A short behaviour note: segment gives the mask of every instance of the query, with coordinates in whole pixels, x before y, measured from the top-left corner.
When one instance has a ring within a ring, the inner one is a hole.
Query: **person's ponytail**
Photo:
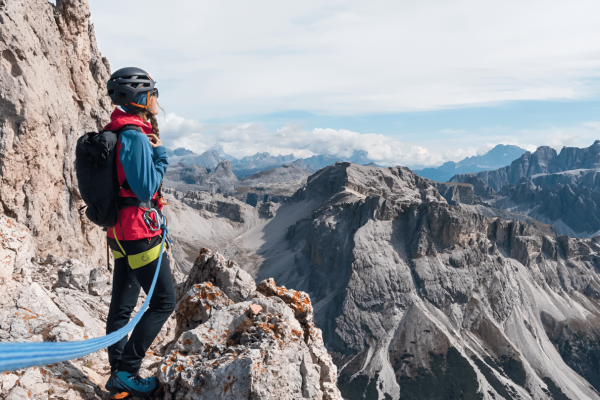
[[[153,134],[157,136],[158,137],[160,137],[158,122],[156,116],[148,112],[147,114],[147,118],[150,123],[152,127]]]

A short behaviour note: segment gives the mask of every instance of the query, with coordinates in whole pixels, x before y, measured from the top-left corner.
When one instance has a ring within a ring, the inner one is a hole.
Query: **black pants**
[[[137,374],[146,352],[175,308],[176,304],[175,293],[168,259],[165,253],[161,260],[160,270],[156,285],[147,310],[132,332],[129,338],[125,337],[118,342],[108,348],[109,362],[113,371],[116,369]],[[129,321],[133,310],[137,303],[141,287],[147,294],[150,289],[158,263],[158,259],[142,267],[132,270],[127,263],[127,257],[116,259],[113,276],[112,296],[107,320],[106,333],[109,334],[125,326]],[[161,243],[161,236],[154,238],[120,242],[127,254],[132,255],[141,253]],[[109,244],[112,250],[121,251],[116,240],[108,238]]]

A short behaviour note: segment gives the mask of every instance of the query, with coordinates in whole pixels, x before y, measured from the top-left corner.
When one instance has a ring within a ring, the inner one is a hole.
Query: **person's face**
[[[155,95],[151,95],[149,99],[148,111],[153,115],[157,115],[159,111],[157,98]]]

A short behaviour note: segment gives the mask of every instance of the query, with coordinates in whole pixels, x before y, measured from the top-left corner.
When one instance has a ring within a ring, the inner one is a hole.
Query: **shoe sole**
[[[123,400],[128,398],[132,395],[130,393],[126,392],[122,392],[114,395],[110,395],[110,399],[113,400]]]

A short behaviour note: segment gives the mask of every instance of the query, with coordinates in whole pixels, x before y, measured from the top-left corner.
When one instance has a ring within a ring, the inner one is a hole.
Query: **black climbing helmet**
[[[115,105],[125,105],[133,103],[138,94],[148,92],[153,95],[156,91],[155,86],[156,83],[147,72],[140,68],[134,67],[126,67],[118,70],[113,73],[107,83],[108,94]],[[143,105],[137,105],[141,108],[147,108]]]

